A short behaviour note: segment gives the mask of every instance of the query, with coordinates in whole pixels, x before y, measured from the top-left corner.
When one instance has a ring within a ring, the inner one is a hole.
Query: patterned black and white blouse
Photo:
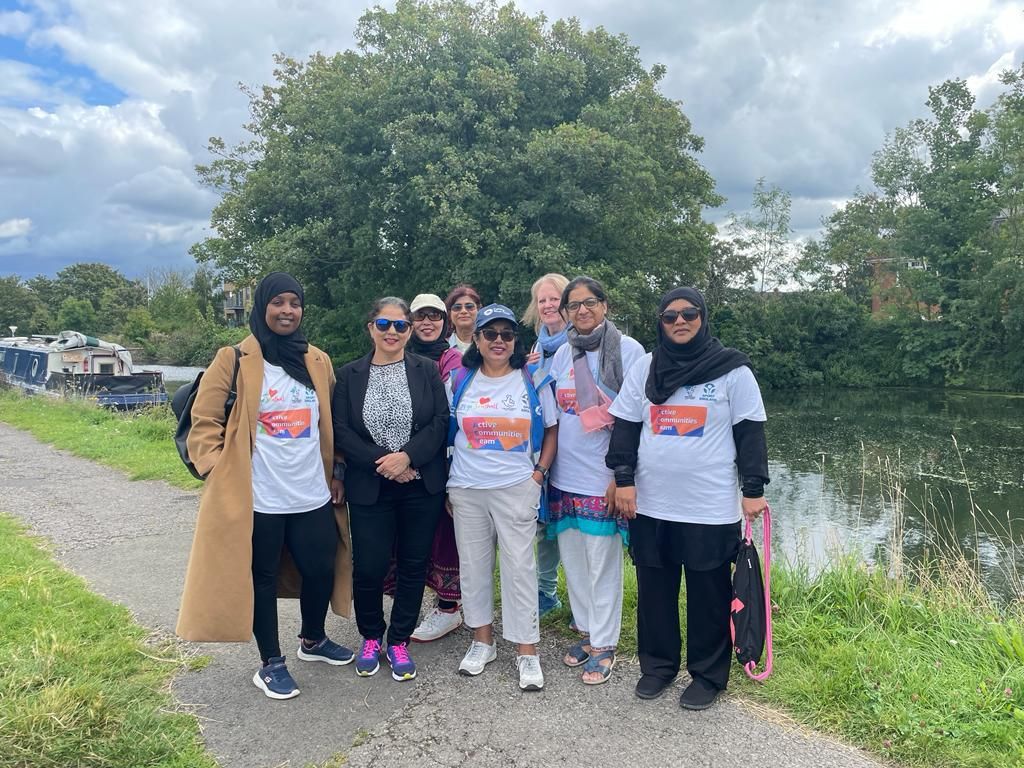
[[[398,452],[410,439],[412,426],[412,405],[404,359],[394,363],[379,365],[371,363],[363,410],[363,420],[370,435],[376,444],[392,452]]]

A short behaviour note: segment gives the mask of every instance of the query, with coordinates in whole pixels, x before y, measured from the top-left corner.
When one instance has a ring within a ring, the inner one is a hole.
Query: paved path
[[[352,668],[300,663],[284,640],[302,696],[287,702],[270,701],[249,682],[258,660],[254,644],[223,644],[195,646],[213,660],[203,671],[180,675],[172,687],[176,697],[200,717],[207,746],[225,768],[299,767],[344,753],[351,766],[484,766],[524,768],[536,766],[694,766],[749,768],[752,764],[820,768],[881,766],[861,752],[764,716],[749,705],[728,696],[706,713],[681,712],[676,702],[683,681],[658,701],[642,702],[631,693],[639,673],[637,665],[621,661],[608,685],[586,688],[558,661],[563,642],[548,633],[540,646],[547,682],[543,692],[524,695],[517,689],[510,644],[499,645],[499,658],[480,678],[464,678],[454,672],[469,640],[464,630],[442,641],[413,648],[420,676],[410,683],[393,682],[385,668],[372,679],[357,679]],[[53,541],[59,559],[87,580],[94,590],[130,608],[144,626],[169,632],[173,630],[199,495],[158,482],[131,482],[121,473],[44,445],[25,433],[0,423],[0,500],[35,531]],[[334,639],[352,647],[359,642],[355,624],[331,615],[327,630]],[[297,632],[297,605],[281,602],[282,638],[294,638]]]

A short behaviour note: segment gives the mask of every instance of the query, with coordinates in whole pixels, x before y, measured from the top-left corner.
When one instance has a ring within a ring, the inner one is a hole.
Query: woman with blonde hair
[[[546,376],[556,352],[567,340],[568,323],[560,310],[561,294],[570,281],[564,275],[557,273],[547,273],[536,280],[531,287],[531,301],[523,316],[523,324],[532,324],[537,335],[537,340],[526,359],[536,383]],[[538,574],[538,597],[539,613],[541,617],[563,606],[557,595],[557,575],[560,558],[557,539],[546,535],[546,520],[540,520],[538,527],[537,550]]]

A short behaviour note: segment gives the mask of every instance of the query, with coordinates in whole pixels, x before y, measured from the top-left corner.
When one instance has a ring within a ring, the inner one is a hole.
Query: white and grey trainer
[[[464,675],[475,676],[483,672],[486,664],[494,661],[497,657],[495,644],[489,644],[473,640],[469,648],[459,666],[459,673]]]
[[[516,662],[519,674],[519,686],[521,690],[528,691],[534,691],[541,690],[544,685],[544,679],[538,655],[519,655]]]
[[[454,611],[447,612],[435,607],[416,628],[411,637],[412,641],[422,643],[429,642],[439,639],[459,628],[464,622],[460,611],[457,607]]]

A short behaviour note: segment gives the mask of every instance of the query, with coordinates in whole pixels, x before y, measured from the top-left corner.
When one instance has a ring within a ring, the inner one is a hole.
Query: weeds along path
[[[499,644],[499,658],[480,678],[464,678],[454,672],[470,637],[464,629],[439,642],[413,647],[420,677],[404,684],[393,681],[385,668],[371,679],[356,678],[352,668],[298,662],[291,647],[298,631],[298,605],[286,600],[280,606],[282,644],[303,694],[287,703],[268,700],[249,682],[258,660],[254,643],[193,646],[212,660],[202,671],[180,674],[173,686],[174,695],[198,715],[209,751],[227,768],[319,764],[344,755],[351,766],[459,765],[464,766],[703,766],[747,768],[751,764],[854,768],[881,765],[860,752],[784,723],[783,719],[728,696],[706,713],[683,713],[676,704],[682,679],[660,700],[641,703],[631,692],[640,672],[635,662],[621,661],[608,685],[585,688],[575,672],[560,664],[563,641],[548,631],[540,644],[547,683],[543,692],[525,696],[517,689],[511,645]],[[143,625],[167,632],[173,631],[199,494],[156,481],[130,481],[121,473],[47,446],[27,434],[0,423],[0,495],[9,511],[52,542],[59,559],[103,595],[128,607]],[[359,641],[354,622],[329,615],[328,632],[336,640],[351,647]]]

